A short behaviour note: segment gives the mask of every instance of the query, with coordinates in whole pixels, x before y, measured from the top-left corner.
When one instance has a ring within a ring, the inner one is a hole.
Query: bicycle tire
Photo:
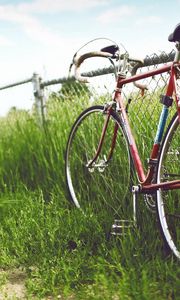
[[[157,192],[157,210],[160,227],[162,236],[165,242],[166,248],[169,252],[170,249],[174,255],[180,259],[180,209],[180,189],[168,190],[164,190],[159,189]],[[158,162],[157,175],[157,183],[173,180],[180,180],[180,165],[179,161],[180,155],[180,126],[178,117],[177,112],[172,119],[164,137],[161,148]]]
[[[65,165],[66,171],[66,180],[71,199],[75,205],[87,214],[95,216],[102,225],[109,221],[111,225],[115,217],[124,215],[125,211],[130,210],[129,205],[130,201],[126,201],[129,193],[131,193],[131,189],[129,185],[131,169],[131,161],[127,139],[119,115],[114,111],[112,111],[108,125],[102,149],[96,162],[97,165],[102,163],[102,168],[94,165],[93,168],[87,168],[87,164],[94,156],[98,145],[106,115],[103,106],[97,105],[89,108],[82,112],[75,122],[71,130],[68,141],[66,151]],[[112,157],[107,165],[103,166],[104,156],[106,156],[112,141],[112,132],[115,124],[118,124],[118,135],[116,141],[116,145]]]

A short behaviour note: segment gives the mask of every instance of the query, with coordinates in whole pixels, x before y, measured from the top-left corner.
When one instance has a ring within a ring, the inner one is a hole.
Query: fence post
[[[42,86],[41,88],[41,82],[42,80],[40,76],[36,73],[34,73],[32,79],[33,87],[34,91],[35,105],[35,111],[38,122],[42,126],[45,119],[44,110],[44,91]]]

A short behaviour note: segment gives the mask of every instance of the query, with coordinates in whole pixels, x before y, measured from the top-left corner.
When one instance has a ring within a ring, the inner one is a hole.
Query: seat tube
[[[117,89],[115,93],[115,99],[116,101],[119,105],[121,114],[122,124],[126,133],[127,138],[129,145],[130,150],[132,158],[134,162],[135,168],[138,175],[139,179],[140,182],[144,182],[146,177],[144,171],[142,163],[140,158],[139,155],[137,147],[132,133],[128,119],[123,102],[123,100],[121,96],[121,88],[119,89]]]

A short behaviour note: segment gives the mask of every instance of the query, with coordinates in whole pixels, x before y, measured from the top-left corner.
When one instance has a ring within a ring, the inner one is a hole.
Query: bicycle
[[[174,61],[164,66],[140,74],[136,74],[138,67],[144,65],[141,60],[131,58],[127,52],[123,54],[119,53],[119,47],[115,43],[96,52],[88,52],[79,57],[75,54],[73,62],[75,66],[75,78],[82,82],[88,82],[88,78],[80,74],[80,66],[87,59],[93,57],[103,57],[118,61],[118,67],[116,79],[116,85],[112,100],[104,105],[95,105],[88,108],[81,113],[73,125],[68,139],[65,158],[66,178],[69,193],[74,204],[83,211],[98,215],[102,222],[112,222],[112,218],[116,218],[113,228],[113,234],[121,234],[120,229],[136,224],[137,218],[137,196],[141,194],[145,197],[148,206],[152,210],[156,207],[161,233],[167,247],[176,257],[180,259],[180,233],[179,226],[180,214],[179,210],[180,190],[180,166],[179,162],[180,152],[180,92],[177,86],[177,81],[180,76],[180,22],[168,39],[176,44],[176,51]],[[139,80],[161,74],[169,71],[169,77],[165,94],[161,97],[162,109],[148,164],[148,171],[145,173],[142,161],[139,154],[129,121],[127,109],[123,104],[122,90],[125,85],[133,83],[144,92],[145,86],[138,83]],[[174,101],[176,106],[176,111],[165,132],[169,111]],[[128,216],[130,212],[129,194],[133,194],[133,218],[129,220]],[[118,219],[118,215],[126,214],[126,219]],[[125,75],[131,67],[131,76]],[[121,201],[118,200],[121,194]],[[136,180],[137,184],[132,183]]]

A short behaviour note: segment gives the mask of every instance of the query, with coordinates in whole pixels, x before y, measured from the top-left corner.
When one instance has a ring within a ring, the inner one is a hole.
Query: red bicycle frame
[[[167,105],[166,107],[164,104],[160,118],[158,127],[160,127],[160,134],[157,129],[158,141],[154,142],[150,156],[148,171],[146,176],[144,170],[135,141],[132,133],[127,114],[123,101],[121,93],[123,85],[130,83],[167,72],[170,72],[170,77],[167,86],[166,96],[171,98],[174,93],[178,113],[180,122],[180,94],[178,94],[176,83],[180,66],[180,62],[179,64],[174,62],[170,64],[148,72],[136,75],[126,78],[120,74],[118,75],[117,84],[114,95],[114,101],[118,103],[118,109],[119,107],[122,123],[128,140],[130,152],[134,163],[135,169],[137,173],[140,185],[140,191],[143,193],[150,193],[155,191],[160,188],[163,189],[180,189],[180,180],[171,181],[158,184],[152,183],[156,165],[158,161],[158,156],[163,133],[166,121],[166,110],[168,111]],[[107,109],[107,117],[104,124],[99,144],[95,155],[93,159],[88,163],[88,167],[92,166],[92,165],[96,160],[101,150],[102,146],[109,120],[110,114],[112,110],[111,104]],[[107,161],[108,162],[111,157],[116,143],[116,139],[117,135],[118,126],[116,123],[110,151]]]

